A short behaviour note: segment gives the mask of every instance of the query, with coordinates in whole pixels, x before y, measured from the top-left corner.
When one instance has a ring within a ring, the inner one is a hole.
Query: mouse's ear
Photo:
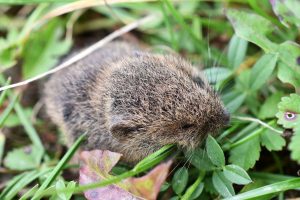
[[[113,116],[110,121],[110,125],[109,130],[116,139],[123,141],[127,139],[128,139],[129,135],[137,131],[137,129],[131,120],[125,118],[121,116]]]

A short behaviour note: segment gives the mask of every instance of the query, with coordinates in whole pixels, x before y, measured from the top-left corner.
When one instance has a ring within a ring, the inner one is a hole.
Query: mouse
[[[86,140],[80,147],[85,150],[99,149],[122,153],[122,161],[129,163],[135,163],[167,144],[174,144],[183,149],[192,150],[201,144],[209,133],[213,135],[229,124],[230,116],[221,100],[219,95],[210,85],[202,72],[178,54],[160,54],[151,52],[135,44],[131,44],[125,41],[115,41],[107,44],[76,63],[53,74],[45,85],[43,95],[47,113],[53,122],[59,126],[64,134],[68,145],[72,144],[79,136],[86,132]]]

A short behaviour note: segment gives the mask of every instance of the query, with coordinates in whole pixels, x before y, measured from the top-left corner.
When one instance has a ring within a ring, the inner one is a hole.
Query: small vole
[[[124,161],[134,163],[167,144],[177,144],[183,148],[192,149],[198,145],[210,133],[214,133],[229,122],[229,116],[215,91],[210,87],[204,76],[189,63],[176,55],[162,55],[151,53],[133,46],[125,42],[114,42],[109,44],[73,65],[54,74],[45,86],[45,100],[47,111],[53,121],[60,126],[67,135],[70,144],[81,134],[87,131],[87,140],[82,149],[101,149],[122,153]]]

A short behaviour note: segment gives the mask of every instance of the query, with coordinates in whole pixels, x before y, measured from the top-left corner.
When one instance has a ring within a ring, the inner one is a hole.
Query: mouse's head
[[[131,148],[133,155],[132,160],[137,160],[165,145],[174,143],[184,148],[192,149],[198,145],[209,133],[213,134],[218,132],[218,130],[228,124],[229,120],[229,116],[216,92],[210,87],[204,77],[187,62],[180,58],[172,56],[152,55],[142,53],[122,60],[110,73],[109,82],[107,86],[105,113],[107,113],[107,127],[114,137],[124,145],[124,148]]]

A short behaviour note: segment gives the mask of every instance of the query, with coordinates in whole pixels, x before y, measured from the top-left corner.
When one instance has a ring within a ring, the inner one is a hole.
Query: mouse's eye
[[[184,130],[194,127],[194,124],[183,124],[181,127],[181,129],[185,129]]]

